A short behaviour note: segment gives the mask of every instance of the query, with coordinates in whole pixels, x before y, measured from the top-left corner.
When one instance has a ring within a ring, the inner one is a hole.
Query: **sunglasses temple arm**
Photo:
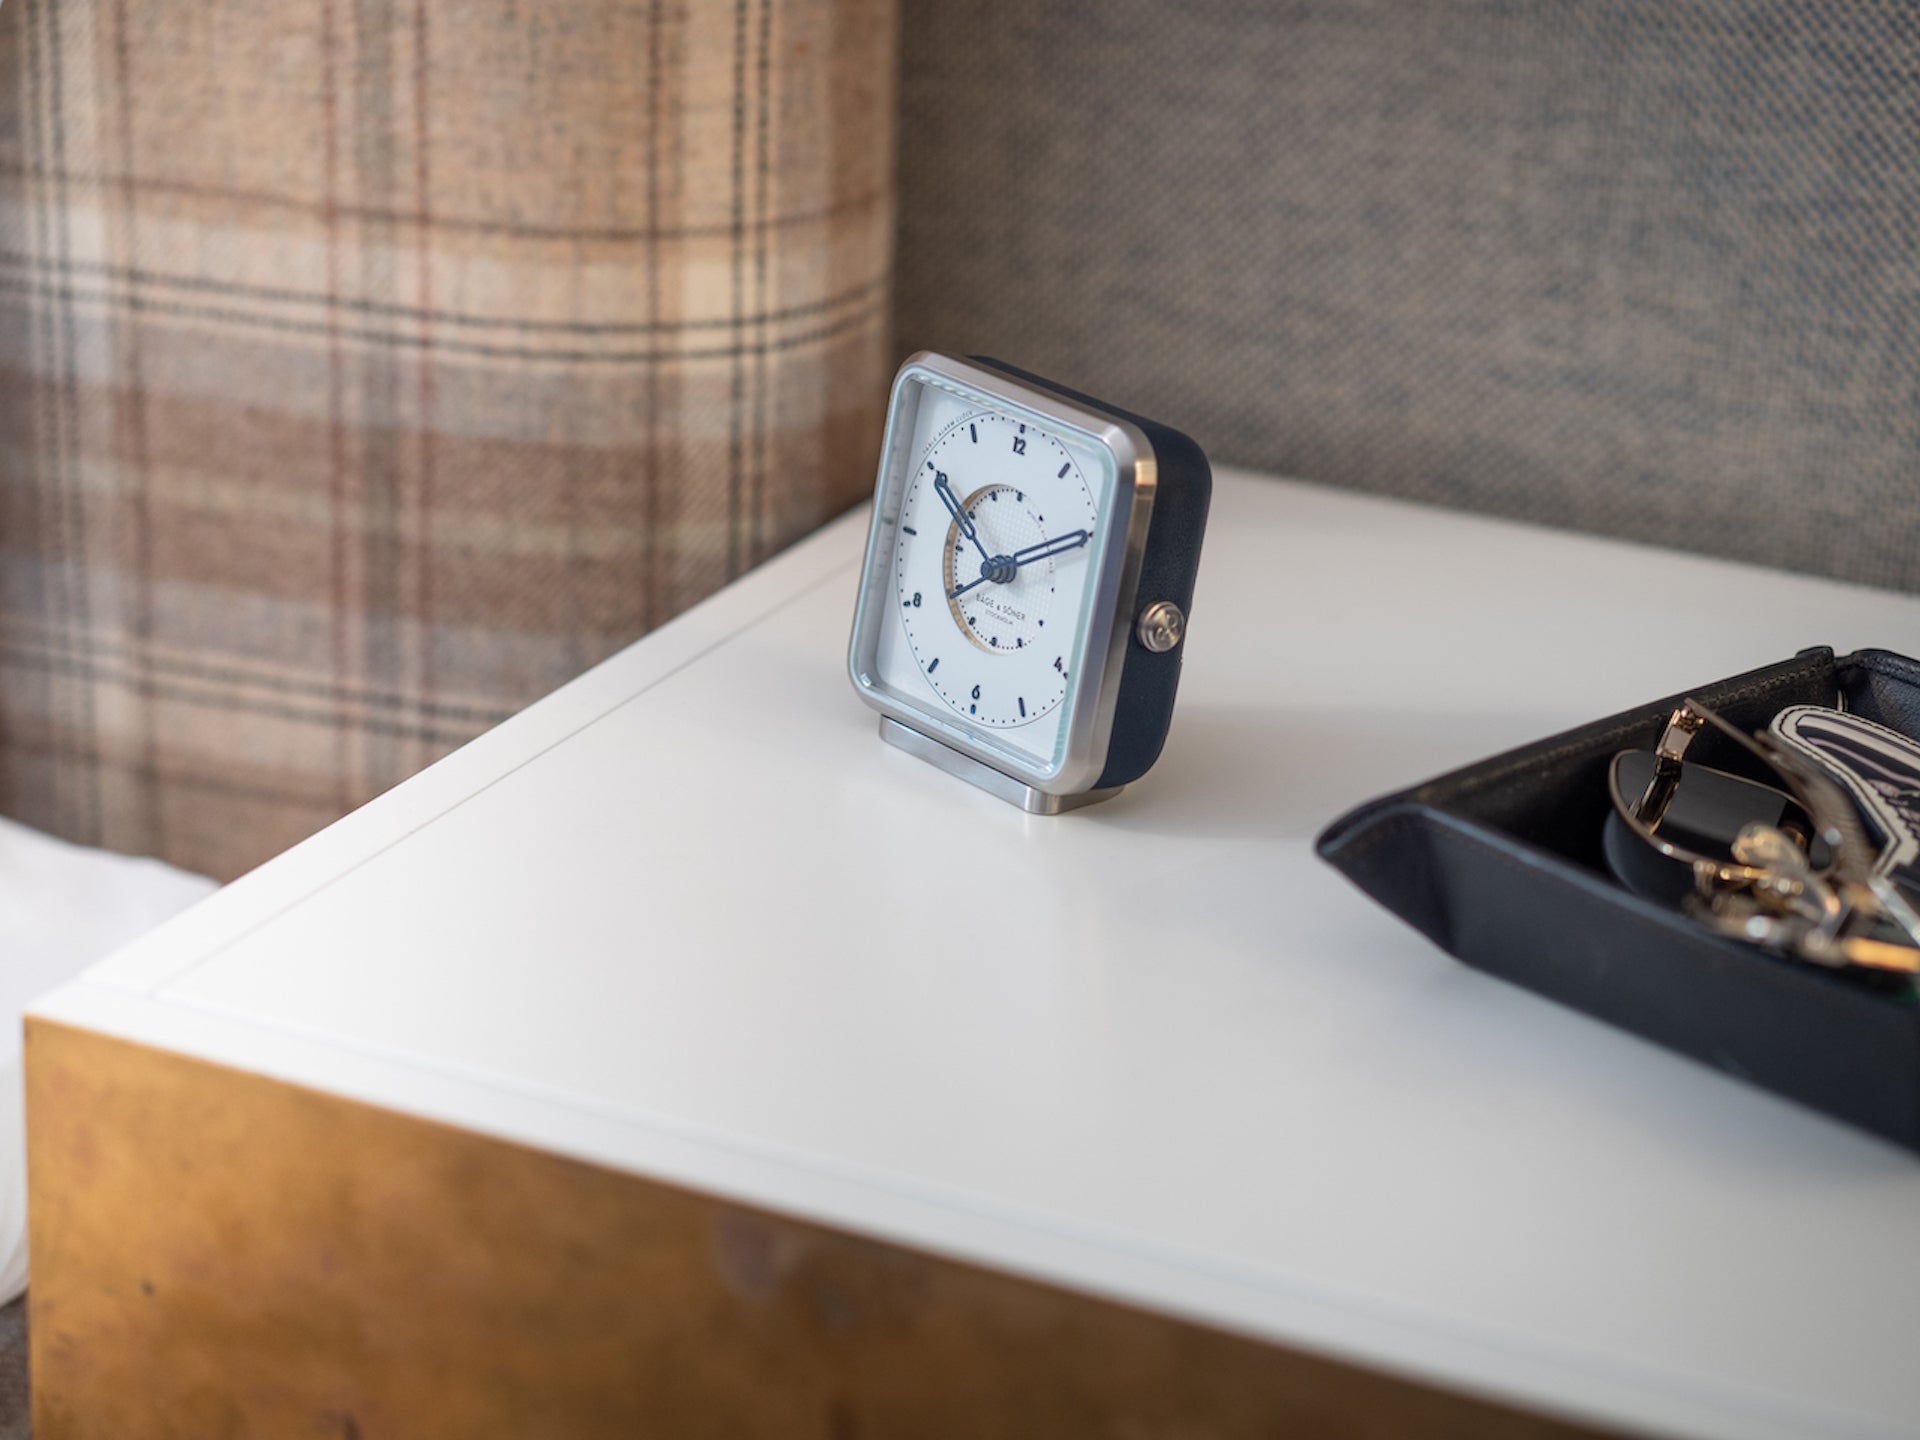
[[[1655,749],[1655,769],[1633,811],[1633,816],[1651,832],[1658,829],[1677,789],[1683,760],[1690,744],[1704,721],[1689,700],[1672,713]]]

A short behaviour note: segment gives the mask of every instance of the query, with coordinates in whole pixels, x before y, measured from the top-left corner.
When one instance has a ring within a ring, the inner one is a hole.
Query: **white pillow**
[[[26,1174],[22,1072],[22,1013],[34,1000],[58,987],[107,954],[212,892],[216,882],[155,861],[72,845],[0,817],[0,1304],[21,1294],[27,1283]]]

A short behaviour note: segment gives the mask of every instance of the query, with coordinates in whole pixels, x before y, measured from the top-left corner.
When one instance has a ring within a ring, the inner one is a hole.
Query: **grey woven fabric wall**
[[[1556,3],[1321,3],[909,0],[904,9],[901,226],[895,337],[901,347],[993,352],[1189,428],[1215,457],[1336,483],[1920,590],[1920,7],[1849,0]]]

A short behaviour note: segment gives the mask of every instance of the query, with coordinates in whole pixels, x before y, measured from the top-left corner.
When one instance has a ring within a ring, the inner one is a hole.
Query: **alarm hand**
[[[975,523],[966,513],[957,497],[952,490],[946,474],[936,470],[935,490],[955,521],[962,534],[974,544],[985,564],[989,558],[978,537]]]
[[[1086,545],[1091,537],[1088,531],[1079,530],[1031,544],[1012,554],[983,560],[981,576],[950,593],[948,599],[956,599],[970,590],[990,580],[1000,583],[1010,583],[1019,567]]]

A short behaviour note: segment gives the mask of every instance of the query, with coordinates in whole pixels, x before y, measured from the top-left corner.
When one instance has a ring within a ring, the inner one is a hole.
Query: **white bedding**
[[[22,1014],[27,1006],[107,954],[213,891],[216,883],[150,859],[138,859],[72,845],[0,817],[0,1303],[16,1297],[27,1285],[26,1191],[22,1078]]]

